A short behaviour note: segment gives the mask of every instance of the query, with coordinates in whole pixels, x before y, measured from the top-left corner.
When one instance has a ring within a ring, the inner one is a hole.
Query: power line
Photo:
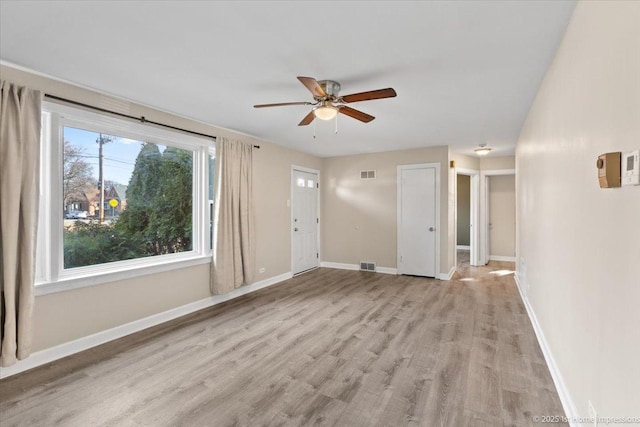
[[[122,163],[131,165],[135,165],[135,162],[129,162],[121,160],[116,159],[114,158],[104,157],[105,160],[107,160]]]
[[[123,170],[127,170],[129,171],[132,169],[127,167],[114,165],[109,165],[109,168],[115,168]],[[97,162],[87,162],[87,164],[94,166],[98,166],[100,164]]]

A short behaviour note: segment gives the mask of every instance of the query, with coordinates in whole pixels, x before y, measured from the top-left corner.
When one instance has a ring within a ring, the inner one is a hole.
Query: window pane
[[[64,127],[63,185],[64,233],[64,268],[70,268],[192,250],[192,186],[193,152],[186,150],[133,140],[122,137],[68,127]]]
[[[214,191],[215,163],[215,159],[214,155],[210,154],[208,156],[209,167],[209,171],[208,184],[209,182],[208,199],[213,202],[214,196]]]
[[[298,178],[297,181],[297,186],[301,187],[305,187],[305,179],[303,178]]]
[[[307,187],[309,188],[313,188],[314,184],[314,181],[312,180],[307,180]]]

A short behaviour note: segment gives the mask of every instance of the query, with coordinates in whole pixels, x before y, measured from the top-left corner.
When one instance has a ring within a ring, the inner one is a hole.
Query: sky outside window
[[[119,184],[128,185],[134,168],[136,158],[141,148],[143,142],[116,136],[115,141],[103,145],[103,151],[104,159],[103,168],[105,179]],[[97,180],[99,176],[99,145],[96,141],[98,140],[100,134],[96,132],[69,127],[64,127],[64,140],[70,142],[73,146],[82,149],[81,158],[92,167],[92,176]],[[165,151],[166,146],[157,145],[161,152]]]

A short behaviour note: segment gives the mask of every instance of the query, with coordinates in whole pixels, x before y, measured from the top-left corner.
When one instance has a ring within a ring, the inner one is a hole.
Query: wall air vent
[[[361,261],[360,264],[360,270],[363,271],[375,272],[376,270],[376,264],[371,262],[367,262]]]
[[[363,179],[375,179],[376,177],[376,171],[374,170],[370,170],[368,171],[361,171],[360,174],[360,178]]]

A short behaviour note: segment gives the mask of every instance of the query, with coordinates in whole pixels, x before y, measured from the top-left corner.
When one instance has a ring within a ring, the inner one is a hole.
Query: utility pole
[[[104,135],[100,132],[99,137],[96,141],[99,145],[99,190],[100,194],[99,217],[99,223],[101,226],[104,222],[105,191],[104,186],[104,181],[103,164],[104,160],[103,147],[105,143],[113,142],[113,137],[108,135]]]

